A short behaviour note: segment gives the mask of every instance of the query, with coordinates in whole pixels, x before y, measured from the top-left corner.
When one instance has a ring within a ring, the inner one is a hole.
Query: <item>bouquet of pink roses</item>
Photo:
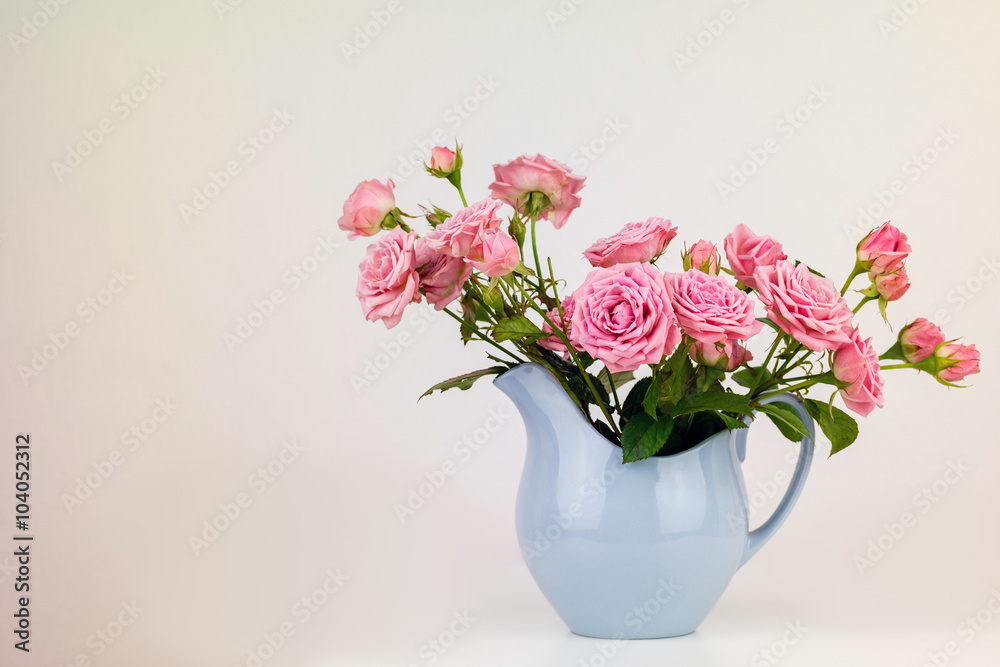
[[[740,225],[724,240],[725,267],[716,244],[701,239],[682,252],[683,271],[663,273],[656,265],[678,230],[661,217],[626,225],[617,234],[597,241],[582,254],[595,269],[569,294],[554,274],[550,258],[542,263],[535,239],[538,220],[548,220],[559,230],[579,204],[584,178],[544,156],[525,156],[495,167],[490,197],[469,205],[461,185],[462,150],[434,148],[427,172],[453,183],[464,206],[453,214],[434,206],[413,217],[396,208],[392,182],[362,182],[346,202],[338,225],[353,238],[388,232],[367,249],[356,292],[367,319],[395,327],[407,306],[423,299],[458,320],[462,340],[487,342],[494,366],[447,380],[427,390],[467,389],[480,377],[498,374],[529,360],[549,369],[600,432],[623,448],[624,462],[683,451],[719,431],[747,427],[747,417],[762,411],[792,441],[808,435],[795,410],[782,403],[760,404],[763,399],[784,392],[798,394],[837,452],[854,442],[859,431],[855,420],[833,404],[838,395],[848,409],[864,417],[883,404],[881,370],[918,369],[951,386],[979,370],[979,352],[945,337],[938,326],[922,318],[901,328],[896,344],[880,356],[855,324],[855,313],[875,300],[885,319],[887,304],[902,297],[910,287],[904,264],[911,249],[904,234],[888,222],[870,233],[858,245],[854,266],[842,288],[804,264],[789,260],[780,243]],[[774,337],[759,364],[744,346],[750,338],[765,333]],[[860,276],[867,278],[853,309],[845,297]],[[406,221],[423,217],[431,230],[421,237]],[[807,398],[806,394],[824,384],[831,388],[826,401]],[[522,260],[530,246],[530,267]]]

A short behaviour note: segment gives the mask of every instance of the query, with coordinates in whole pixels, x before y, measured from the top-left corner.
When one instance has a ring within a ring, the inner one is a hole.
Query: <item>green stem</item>
[[[507,289],[507,285],[503,279],[501,279],[498,286],[503,293],[505,297],[510,301],[511,306],[520,305],[512,292]],[[524,308],[520,309],[521,314],[523,314],[523,309]]]
[[[901,364],[881,365],[879,370],[913,369],[919,369],[917,364],[904,363],[906,364]]]
[[[468,207],[467,200],[462,187],[460,177],[455,185],[457,189],[464,207]]]
[[[857,277],[866,271],[861,265],[860,261],[856,261],[855,266],[842,289],[841,290],[841,296],[845,295],[853,282]]]
[[[770,362],[778,346],[784,338],[784,335],[778,335],[770,349],[763,363],[760,367],[762,371],[766,370],[767,366]],[[763,374],[762,373],[754,377],[754,382],[750,388],[749,395],[752,396],[758,385]]]
[[[564,315],[562,305],[562,301],[559,296],[557,283],[554,277],[554,275],[551,258],[547,258],[547,265],[549,273],[549,279],[552,286],[554,298],[558,304],[560,316],[564,321]]]
[[[523,285],[518,284],[519,288],[526,300],[527,305],[538,313],[565,345],[575,364],[579,369],[584,380],[591,392],[595,401],[600,408],[613,432],[620,437],[621,433],[611,415],[606,405],[601,400],[591,379],[579,359],[564,330],[560,327],[556,326],[548,316],[547,312],[540,308],[525,291]]]
[[[869,302],[877,299],[877,297],[872,297],[866,295],[853,310],[853,313],[856,314]]]
[[[774,376],[780,379],[785,374],[800,364],[812,352],[808,349],[805,355],[797,361],[795,359],[795,355],[797,355],[803,347],[801,343],[795,343],[797,344],[788,348],[788,357],[774,374]]]
[[[802,383],[783,388],[771,393],[765,394],[757,398],[758,401],[763,400],[767,398],[785,393],[792,393],[812,386],[820,382],[821,377],[814,377]]]
[[[494,347],[502,351],[518,363],[525,363],[525,361],[514,354],[495,341],[487,337],[476,328],[472,328],[473,334]],[[463,319],[449,309],[445,308],[443,311],[464,326],[466,324]]]
[[[536,236],[536,232],[537,214],[533,212],[531,216],[531,224],[530,229],[532,249],[539,289],[543,295],[545,293],[545,289],[543,285],[543,276],[537,247]]]
[[[604,370],[608,378],[609,384],[611,388],[611,393],[614,400],[615,406],[620,415],[622,410],[617,391],[612,374],[609,369],[605,368]]]

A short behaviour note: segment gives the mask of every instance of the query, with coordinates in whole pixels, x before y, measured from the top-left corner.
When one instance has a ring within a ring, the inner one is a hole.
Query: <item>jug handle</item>
[[[776,402],[785,403],[794,409],[806,427],[810,437],[802,439],[797,462],[791,480],[783,498],[774,512],[760,527],[750,532],[739,567],[741,567],[772,537],[787,518],[798,499],[807,477],[814,453],[815,441],[815,428],[813,420],[800,400],[789,394],[782,394],[762,400],[761,405]]]

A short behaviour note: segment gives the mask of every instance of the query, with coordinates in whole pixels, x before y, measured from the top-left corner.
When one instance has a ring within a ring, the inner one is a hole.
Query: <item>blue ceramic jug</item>
[[[747,496],[742,470],[748,429],[722,431],[683,453],[622,464],[622,450],[597,432],[558,382],[543,366],[531,363],[512,368],[493,382],[513,401],[524,421],[527,438],[526,458],[517,498],[516,522],[519,544],[531,574],[550,604],[574,633],[597,638],[660,638],[693,633],[721,596],[736,571],[767,542],[787,517],[802,490],[813,455],[814,425],[800,401],[785,394],[763,402],[781,401],[793,407],[807,427],[811,438],[803,440],[789,487],[774,514],[755,531],[749,532]]]

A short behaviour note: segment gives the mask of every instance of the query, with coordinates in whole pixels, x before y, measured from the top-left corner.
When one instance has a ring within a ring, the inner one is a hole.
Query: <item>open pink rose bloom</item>
[[[366,319],[397,327],[408,307],[432,307],[449,315],[464,343],[486,343],[491,366],[436,384],[432,391],[467,387],[479,378],[502,373],[529,361],[547,369],[600,434],[622,448],[623,462],[674,453],[689,445],[684,438],[699,438],[764,417],[774,420],[784,435],[799,440],[806,431],[800,413],[771,405],[787,393],[803,404],[838,453],[858,438],[851,414],[866,417],[885,405],[883,374],[898,369],[915,370],[951,387],[981,371],[977,347],[948,339],[936,324],[920,317],[900,328],[893,344],[879,354],[863,307],[875,301],[883,319],[914,287],[905,262],[912,251],[905,233],[888,222],[871,231],[845,259],[846,284],[825,277],[789,255],[781,242],[739,223],[719,244],[704,237],[678,247],[675,240],[682,230],[666,218],[654,216],[610,227],[618,230],[586,244],[573,235],[563,258],[550,258],[539,249],[537,221],[548,220],[558,231],[582,202],[580,195],[585,179],[563,164],[542,155],[526,155],[494,165],[489,197],[467,205],[462,176],[464,157],[456,141],[456,150],[434,147],[426,172],[457,189],[451,204],[437,199],[408,212],[396,206],[393,181],[363,181],[349,197],[338,225],[353,239],[375,236],[360,265],[356,292]],[[576,258],[575,280],[559,279],[556,268]]]
[[[584,186],[585,177],[572,174],[567,166],[540,155],[530,156],[525,155],[505,164],[494,165],[495,180],[490,186],[493,198],[508,204],[523,214],[529,196],[533,193],[539,193],[547,197],[548,203],[540,213],[540,217],[551,221],[556,230],[561,228],[566,222],[571,212],[581,205],[579,192]]]
[[[585,351],[603,362],[611,372],[635,370],[644,364],[655,363],[674,350],[681,338],[671,303],[669,287],[664,276],[649,264],[631,263],[596,269],[589,274],[583,284],[573,295],[575,306],[571,319],[573,324],[570,334],[570,340],[574,347]]]

